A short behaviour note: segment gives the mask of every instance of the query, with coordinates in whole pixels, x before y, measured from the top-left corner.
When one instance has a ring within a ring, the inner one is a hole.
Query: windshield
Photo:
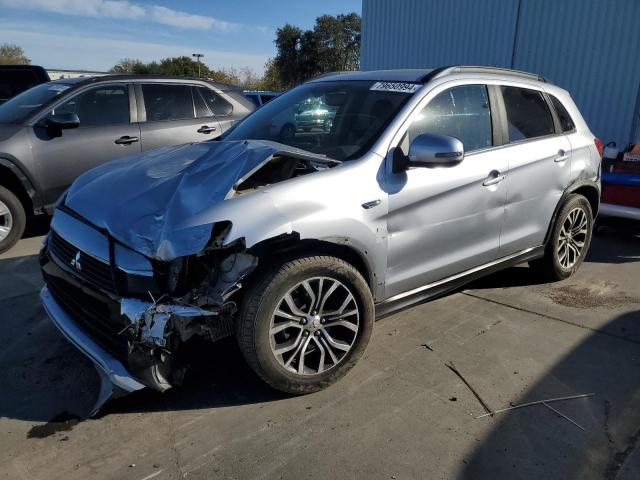
[[[394,83],[388,83],[368,81],[331,81],[304,84],[274,99],[241,122],[225,136],[224,140],[270,140],[342,161],[357,158],[367,151],[410,97],[417,87],[402,91],[393,90]]]
[[[0,106],[0,123],[20,123],[42,106],[49,103],[59,95],[70,88],[69,84],[54,82],[50,83],[45,83],[32,88],[12,98]]]

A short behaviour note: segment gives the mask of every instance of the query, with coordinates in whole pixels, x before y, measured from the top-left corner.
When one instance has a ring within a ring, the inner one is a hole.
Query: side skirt
[[[543,256],[545,247],[541,245],[508,256],[438,281],[394,296],[376,305],[376,320],[380,319],[403,310],[451,292],[472,281],[496,272]]]

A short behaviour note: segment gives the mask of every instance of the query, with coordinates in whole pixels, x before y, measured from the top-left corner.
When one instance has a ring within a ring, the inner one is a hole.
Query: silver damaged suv
[[[220,140],[159,149],[102,165],[82,175],[59,200],[40,259],[46,285],[41,294],[45,308],[62,333],[94,362],[104,382],[96,409],[112,395],[148,387],[162,391],[179,384],[188,366],[184,358],[195,342],[206,345],[234,334],[247,363],[265,381],[280,391],[299,394],[317,391],[340,379],[361,357],[371,336],[374,319],[450,290],[480,276],[525,261],[550,281],[571,277],[585,257],[599,203],[601,142],[592,135],[568,93],[536,75],[485,67],[450,67],[439,69],[340,73],[318,77],[278,97],[226,132]],[[334,113],[330,128],[282,133],[271,126],[272,119],[306,104],[323,104]]]

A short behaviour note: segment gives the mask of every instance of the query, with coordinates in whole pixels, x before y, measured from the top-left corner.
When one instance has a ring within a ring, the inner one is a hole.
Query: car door
[[[533,247],[542,245],[556,207],[570,179],[571,163],[571,145],[561,128],[554,120],[546,94],[535,89],[504,85],[499,88],[504,107],[508,144],[504,147],[509,163],[506,181],[507,197],[504,223],[501,237],[500,256],[506,256]]]
[[[133,95],[128,84],[115,83],[97,85],[84,89],[71,97],[64,99],[35,124],[30,131],[33,156],[36,161],[45,205],[53,203],[68,186],[84,171],[108,161],[128,155],[140,152],[140,129],[131,114]],[[45,126],[47,116],[62,113],[76,113],[80,121],[79,128],[63,130],[60,136],[53,136]]]
[[[434,92],[426,98],[431,98],[423,109],[412,117],[400,147],[405,155],[412,139],[423,133],[434,133],[454,136],[462,141],[465,149],[464,159],[454,166],[443,168],[413,168],[401,173],[390,173],[387,168],[388,212],[388,265],[386,281],[386,296],[391,297],[485,264],[497,258],[501,225],[503,220],[506,189],[503,180],[507,165],[506,156],[500,154],[500,149],[491,148],[498,142],[494,135],[495,109],[489,99],[489,91],[484,84],[466,84]]]
[[[199,87],[184,83],[145,83],[136,85],[137,97],[139,101],[138,115],[140,119],[140,126],[143,151],[161,147],[203,141],[215,138],[220,135],[221,131],[220,125],[208,108],[198,91]]]

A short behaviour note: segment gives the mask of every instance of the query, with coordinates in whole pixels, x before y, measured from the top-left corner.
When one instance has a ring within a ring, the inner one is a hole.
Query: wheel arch
[[[296,254],[327,255],[341,259],[353,266],[363,277],[375,298],[376,276],[368,258],[368,252],[362,252],[349,243],[348,239],[343,239],[341,243],[331,241],[315,239],[301,239],[297,232],[290,233],[262,241],[251,247],[250,252],[262,259],[269,258],[270,263]]]
[[[35,214],[35,210],[38,206],[36,200],[36,192],[31,183],[23,173],[11,162],[0,157],[0,185],[8,189],[17,196],[24,208],[27,215]]]
[[[557,204],[547,230],[545,237],[544,244],[547,245],[551,237],[556,220],[561,209],[571,194],[579,194],[585,197],[590,203],[594,220],[597,215],[600,202],[600,189],[598,183],[591,181],[581,181],[573,184],[566,189]]]

